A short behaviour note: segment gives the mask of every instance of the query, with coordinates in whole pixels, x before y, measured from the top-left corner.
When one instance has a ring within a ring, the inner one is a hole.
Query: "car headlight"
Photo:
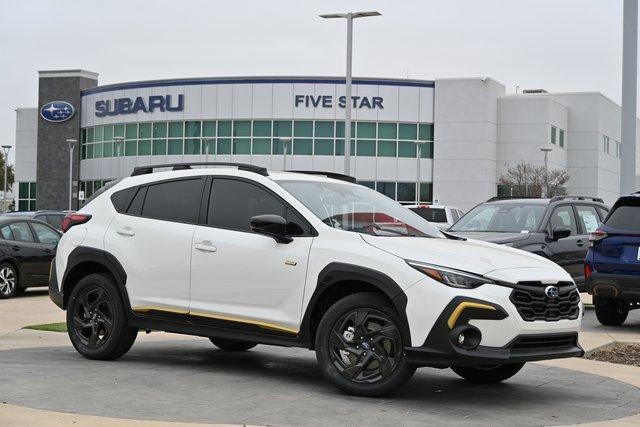
[[[491,284],[495,282],[485,277],[462,271],[445,267],[415,261],[407,260],[406,262],[412,267],[433,279],[451,287],[468,289],[477,287],[484,284]]]

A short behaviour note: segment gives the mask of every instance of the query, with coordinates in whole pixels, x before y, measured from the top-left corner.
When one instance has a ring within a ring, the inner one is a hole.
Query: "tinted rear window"
[[[203,178],[196,179],[188,179],[164,182],[148,186],[146,196],[142,210],[142,216],[145,217],[169,221],[188,223],[195,223],[198,217],[202,193]]]
[[[611,212],[605,223],[609,227],[622,230],[640,232],[640,205],[623,205],[616,208]]]
[[[409,208],[423,218],[430,222],[443,223],[447,223],[446,213],[445,209],[431,208]]]

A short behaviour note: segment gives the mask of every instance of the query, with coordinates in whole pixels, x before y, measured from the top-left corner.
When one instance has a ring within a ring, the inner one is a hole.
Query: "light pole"
[[[8,186],[7,182],[8,176],[7,172],[8,168],[8,157],[11,147],[10,145],[2,145],[2,147],[4,158],[4,178],[3,207],[3,211],[6,211],[7,209],[6,203]]]
[[[548,196],[548,155],[552,150],[552,148],[540,148],[540,149],[544,154],[544,184],[541,190],[543,191],[542,198],[547,198]]]
[[[350,159],[351,117],[352,99],[351,95],[352,77],[352,41],[353,19],[358,18],[377,16],[382,15],[376,11],[364,11],[362,12],[336,13],[319,15],[322,18],[328,19],[341,18],[347,20],[347,36],[346,69],[345,94],[345,115],[344,146],[345,165],[344,167],[345,175],[350,175]]]
[[[279,140],[283,145],[283,171],[286,171],[287,167],[287,153],[288,145],[292,142],[292,138],[290,137],[283,137],[279,138]]]
[[[417,149],[417,167],[416,174],[417,178],[416,195],[416,205],[420,205],[420,198],[421,176],[421,156],[422,146],[428,141],[420,141],[416,140],[415,142]]]
[[[122,144],[125,138],[122,136],[115,136],[113,137],[114,141],[116,150],[116,156],[118,157],[117,162],[117,170],[118,178],[121,178],[122,173],[121,168],[122,159],[120,159],[121,155],[121,150]]]
[[[73,188],[73,153],[77,139],[65,139],[69,146],[69,189],[68,210],[70,211],[72,210]]]

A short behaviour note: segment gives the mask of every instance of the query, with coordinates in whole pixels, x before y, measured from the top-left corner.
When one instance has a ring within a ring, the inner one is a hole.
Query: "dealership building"
[[[237,77],[174,79],[122,83],[99,86],[97,73],[80,70],[40,71],[37,108],[17,108],[14,194],[17,210],[66,209],[69,204],[69,170],[72,169],[72,205],[73,209],[108,181],[129,175],[136,165],[210,161],[250,163],[274,169],[344,172],[344,116],[346,103],[344,77]],[[449,204],[465,210],[496,195],[510,192],[498,181],[508,168],[522,161],[539,165],[545,161],[541,148],[549,148],[549,168],[566,170],[570,177],[566,191],[570,194],[601,197],[610,205],[619,195],[620,163],[620,106],[598,92],[570,93],[548,93],[542,89],[508,96],[503,85],[490,78],[467,78],[424,80],[377,78],[354,78],[352,93],[351,172],[359,182],[404,203],[416,201],[417,191],[421,201]],[[70,157],[69,139],[78,141]]]

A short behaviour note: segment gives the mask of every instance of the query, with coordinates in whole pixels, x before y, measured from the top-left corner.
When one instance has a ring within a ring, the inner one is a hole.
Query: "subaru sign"
[[[75,111],[73,105],[68,102],[64,101],[53,101],[47,103],[43,105],[40,111],[40,114],[43,119],[50,122],[63,122],[68,120],[74,115]]]
[[[119,98],[112,100],[99,100],[95,102],[95,117],[101,117],[141,113],[151,113],[155,111],[164,112],[179,112],[184,110],[184,94],[177,95],[177,102],[172,97],[172,95],[153,95],[146,98],[141,97],[133,98]]]

